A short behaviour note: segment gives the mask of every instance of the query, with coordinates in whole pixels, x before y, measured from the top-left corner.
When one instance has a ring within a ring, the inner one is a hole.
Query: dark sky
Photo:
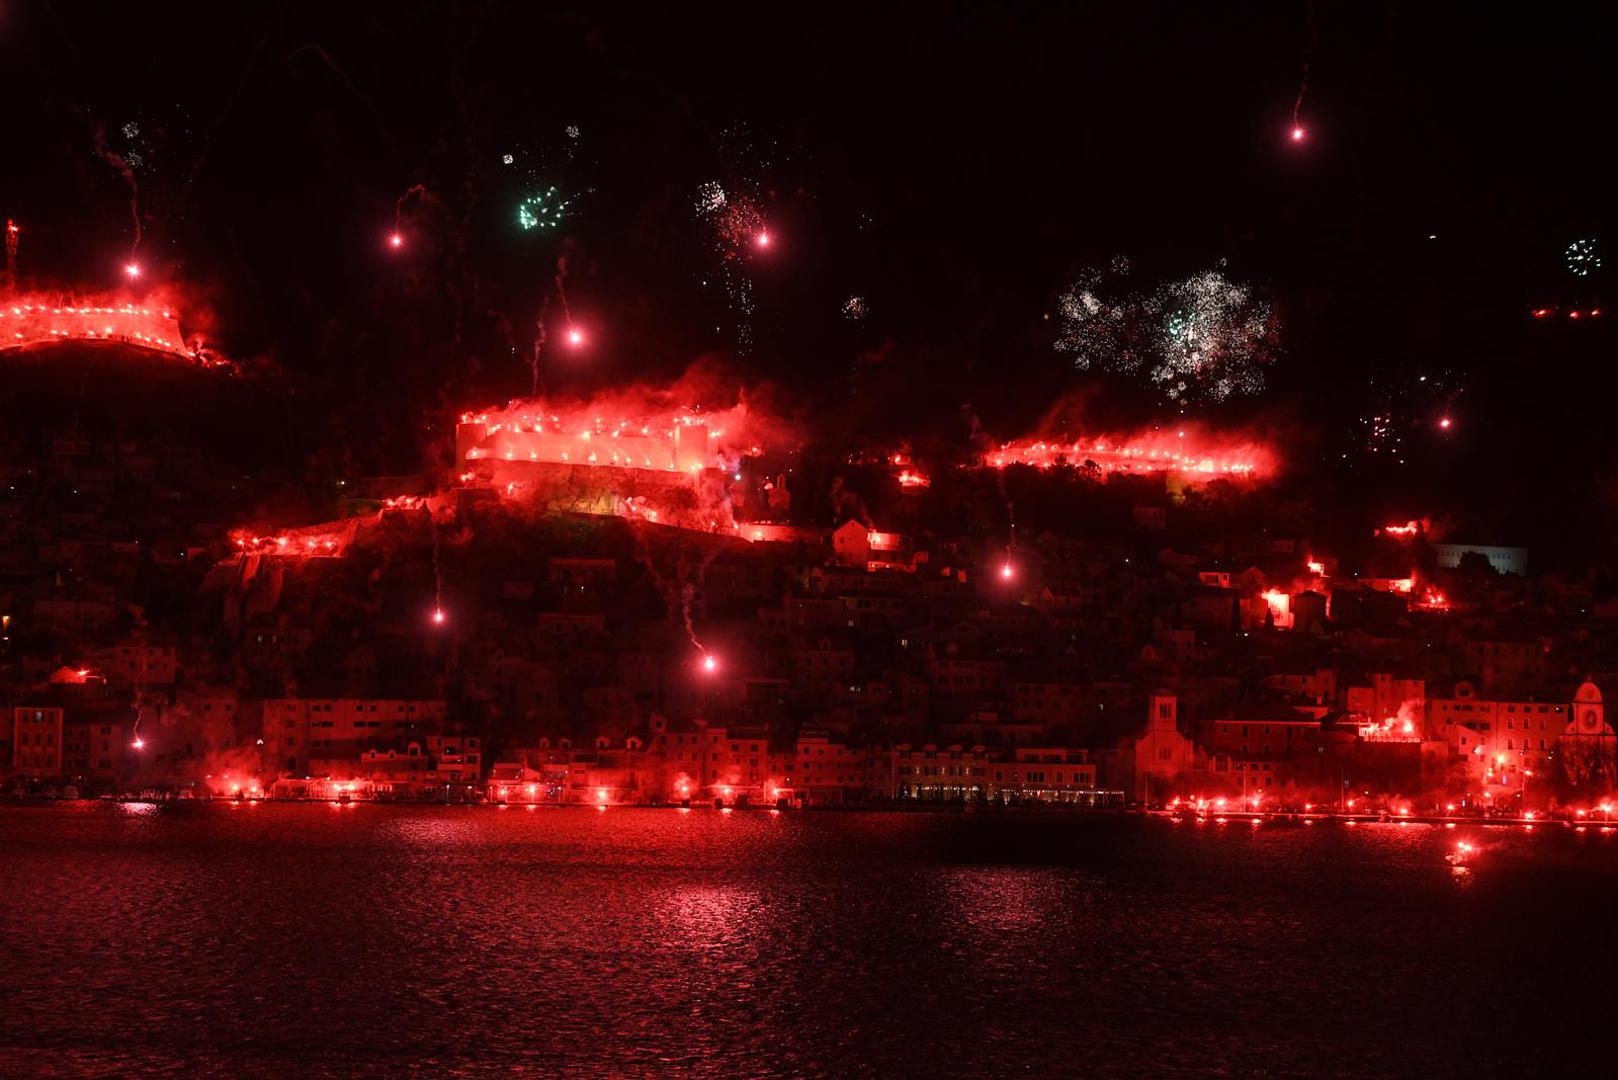
[[[525,391],[531,331],[562,253],[574,312],[595,330],[590,358],[555,365],[553,379],[583,384],[678,371],[703,352],[735,353],[734,317],[693,202],[703,181],[754,192],[779,245],[753,265],[755,345],[739,366],[826,399],[903,392],[940,417],[967,403],[1009,435],[1080,381],[1052,346],[1053,299],[1078,271],[1126,254],[1143,278],[1178,276],[1228,260],[1227,273],[1272,296],[1282,319],[1282,352],[1265,395],[1229,412],[1307,426],[1310,455],[1332,459],[1388,385],[1411,412],[1455,409],[1465,434],[1420,450],[1419,475],[1431,485],[1532,470],[1483,431],[1527,432],[1509,441],[1612,461],[1602,438],[1561,418],[1569,390],[1603,377],[1612,339],[1603,327],[1534,324],[1529,308],[1593,304],[1607,281],[1566,275],[1560,252],[1575,237],[1608,238],[1611,176],[1604,157],[1615,78],[1600,30],[1572,15],[1478,4],[754,5],[551,6],[523,3],[109,5],[23,2],[0,8],[0,90],[8,106],[0,210],[25,222],[24,270],[39,278],[112,284],[132,239],[128,187],[96,149],[137,150],[144,260],[210,295],[233,353],[272,358],[352,428]],[[537,237],[514,228],[514,201],[538,183],[578,195],[559,233]],[[1105,407],[1139,418],[1153,402],[1126,384],[1109,385]],[[418,183],[429,193],[405,204],[406,252],[385,249],[398,198]],[[1404,398],[1415,372],[1446,373],[1442,400]],[[1304,143],[1285,137],[1305,60]],[[871,315],[851,323],[838,310],[850,295],[865,297]],[[883,379],[850,379],[863,354]]]

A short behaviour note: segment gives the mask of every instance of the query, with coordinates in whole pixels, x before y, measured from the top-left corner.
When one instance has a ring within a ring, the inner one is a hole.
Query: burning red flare
[[[566,339],[569,345],[575,348],[581,347],[586,341],[586,337],[583,331],[577,328],[568,328],[566,335]]]
[[[761,249],[767,249],[773,244],[773,238],[767,230],[762,230],[756,234],[754,241],[755,246]]]
[[[136,279],[140,277],[142,273],[142,268],[138,262],[131,261],[125,264],[123,268],[125,275],[131,279]]]
[[[1194,432],[1179,431],[1173,434],[1151,432],[1119,439],[1083,438],[1070,442],[1040,439],[1030,439],[1007,443],[983,455],[982,464],[996,469],[1021,464],[1044,470],[1063,465],[1085,469],[1094,468],[1104,475],[1176,474],[1185,479],[1260,479],[1274,472],[1274,457],[1269,447],[1202,436]]]
[[[705,673],[712,674],[718,670],[718,662],[715,656],[711,654],[705,654],[702,660],[702,666]]]
[[[402,248],[404,241],[401,233],[394,231],[388,238],[388,243],[391,248],[397,249]]]
[[[1301,142],[1305,137],[1306,131],[1300,126],[1294,126],[1291,130],[1290,137],[1293,142]]]
[[[446,622],[446,613],[440,608],[435,608],[432,614],[432,620],[434,624],[441,625]]]
[[[160,294],[150,295],[139,304],[117,295],[78,297],[42,293],[24,294],[0,293],[0,349],[27,348],[70,341],[110,342],[162,352],[211,366],[224,362],[205,358],[188,346],[181,333],[177,313]]]

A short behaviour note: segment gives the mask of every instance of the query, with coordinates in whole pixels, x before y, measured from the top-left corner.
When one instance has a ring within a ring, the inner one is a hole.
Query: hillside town
[[[1028,470],[1027,482],[1083,499],[1082,527],[1026,526],[986,543],[983,530],[945,527],[983,494],[970,477],[915,485],[912,469],[870,482],[870,499],[825,501],[774,463],[745,461],[732,479],[736,527],[711,533],[632,514],[513,502],[481,475],[436,494],[423,478],[342,478],[338,543],[243,536],[231,516],[267,494],[182,444],[70,430],[0,443],[0,771],[6,794],[614,805],[830,806],[971,803],[1096,807],[1163,806],[1180,797],[1394,812],[1525,815],[1603,806],[1615,786],[1615,733],[1603,703],[1618,690],[1618,601],[1598,594],[1594,575],[1534,574],[1525,549],[1439,538],[1426,520],[1351,526],[1240,486],[1186,487],[1168,476],[1098,478],[1078,468]]]

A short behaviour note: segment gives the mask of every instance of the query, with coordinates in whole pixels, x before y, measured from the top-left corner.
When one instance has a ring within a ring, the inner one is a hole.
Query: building
[[[1133,799],[1148,803],[1163,801],[1169,796],[1184,793],[1183,789],[1192,780],[1196,757],[1194,743],[1178,729],[1179,701],[1173,694],[1157,693],[1150,698],[1146,731],[1134,742],[1133,765],[1134,784],[1128,795]]]
[[[1465,555],[1471,553],[1482,555],[1497,573],[1527,576],[1528,552],[1526,548],[1519,547],[1447,543],[1435,543],[1430,546],[1438,566],[1448,569],[1456,569]]]
[[[12,748],[11,771],[15,776],[31,778],[53,778],[63,775],[64,731],[64,713],[60,707],[20,706],[12,709],[10,742]]]

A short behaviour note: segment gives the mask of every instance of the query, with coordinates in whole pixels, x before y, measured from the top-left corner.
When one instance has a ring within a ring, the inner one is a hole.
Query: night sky
[[[570,308],[593,335],[588,356],[551,367],[551,385],[580,387],[671,376],[708,354],[746,380],[772,380],[857,435],[958,422],[964,404],[1006,437],[1027,431],[1062,392],[1082,389],[1102,425],[1172,419],[1177,411],[1129,379],[1080,374],[1053,348],[1055,299],[1082,270],[1124,255],[1144,282],[1215,267],[1274,302],[1282,345],[1263,394],[1191,412],[1216,424],[1263,426],[1292,442],[1297,471],[1334,497],[1384,499],[1392,512],[1446,500],[1490,529],[1521,528],[1486,503],[1505,487],[1523,518],[1610,512],[1615,462],[1598,401],[1613,342],[1605,323],[1530,318],[1531,309],[1599,306],[1613,267],[1576,279],[1562,263],[1569,242],[1592,236],[1607,255],[1611,178],[1604,151],[1614,77],[1600,33],[1565,16],[1466,5],[1290,4],[1018,7],[1006,5],[628,6],[609,11],[518,3],[197,5],[189,14],[162,6],[19,3],[0,9],[0,78],[8,106],[0,210],[25,224],[22,270],[36,281],[113,287],[133,241],[129,186],[105,153],[139,156],[140,259],[209,300],[218,342],[233,356],[279,370],[316,409],[364,436],[373,469],[405,469],[420,455],[424,419],[527,391],[534,324],[563,256]],[[748,266],[754,285],[753,346],[740,350],[712,242],[693,206],[705,181],[753,193],[776,246]],[[1362,418],[1391,401],[1411,425],[1403,467],[1357,454]],[[575,197],[560,228],[537,236],[515,227],[516,201],[551,183]],[[1302,143],[1287,138],[1306,62]],[[852,321],[840,309],[857,295],[870,313]],[[388,250],[398,202],[399,218],[405,248]]]

